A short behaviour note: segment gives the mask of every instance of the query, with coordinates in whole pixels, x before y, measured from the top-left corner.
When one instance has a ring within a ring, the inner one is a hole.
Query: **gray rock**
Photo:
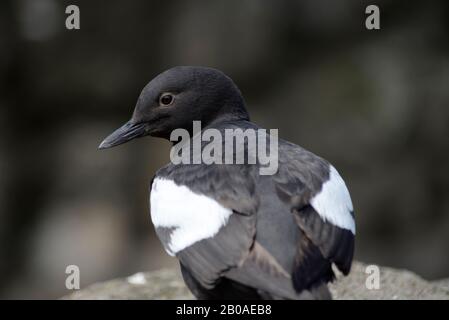
[[[380,267],[380,284],[379,289],[368,290],[365,284],[369,274],[365,273],[367,265],[356,261],[349,276],[344,278],[341,274],[337,275],[337,280],[329,286],[334,299],[449,299],[449,279],[432,282],[426,281],[410,271],[384,267]],[[62,298],[64,299],[193,299],[192,295],[185,286],[178,269],[162,269],[154,272],[141,272],[124,279],[117,279],[91,285]]]

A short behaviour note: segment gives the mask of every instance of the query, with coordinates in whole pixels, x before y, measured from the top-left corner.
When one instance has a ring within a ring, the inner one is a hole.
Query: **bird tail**
[[[332,296],[326,284],[322,283],[309,289],[304,290],[297,294],[297,296],[293,299],[302,300],[332,300]]]

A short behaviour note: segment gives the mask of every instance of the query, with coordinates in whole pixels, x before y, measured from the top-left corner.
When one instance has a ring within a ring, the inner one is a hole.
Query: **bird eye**
[[[160,105],[168,106],[169,105],[174,101],[174,97],[173,94],[169,93],[164,93],[160,96],[159,101]]]

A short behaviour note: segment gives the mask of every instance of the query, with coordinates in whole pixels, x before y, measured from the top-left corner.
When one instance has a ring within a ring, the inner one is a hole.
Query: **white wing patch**
[[[170,236],[170,240],[168,244],[167,251],[171,256],[200,240],[212,237],[226,224],[233,210],[224,207],[214,200],[204,195],[197,194],[191,191],[188,187],[177,185],[171,180],[156,178],[153,183],[150,196],[151,208],[151,218],[155,227],[174,228]]]
[[[343,180],[337,171],[333,166],[330,166],[329,180],[324,183],[320,192],[312,198],[310,203],[312,206],[318,213],[324,221],[328,221],[341,228],[348,229],[355,235],[355,222],[351,212],[353,211],[353,207],[349,192]]]

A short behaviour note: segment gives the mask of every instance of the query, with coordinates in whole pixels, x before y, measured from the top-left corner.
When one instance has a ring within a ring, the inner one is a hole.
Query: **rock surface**
[[[430,282],[423,279],[412,272],[385,267],[380,267],[380,281],[379,289],[368,290],[365,284],[369,275],[365,272],[367,265],[356,261],[348,278],[338,274],[336,281],[329,286],[334,299],[449,299],[449,279]],[[193,297],[185,286],[178,269],[162,269],[157,271],[138,273],[127,278],[111,280],[101,283],[94,284],[62,298],[64,299],[193,299]]]

